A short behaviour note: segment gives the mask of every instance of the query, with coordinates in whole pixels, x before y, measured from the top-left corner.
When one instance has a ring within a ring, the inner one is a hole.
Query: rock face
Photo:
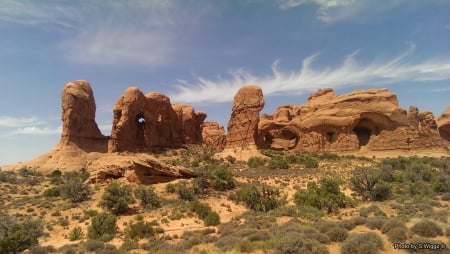
[[[261,88],[255,85],[246,85],[240,89],[235,96],[230,119],[228,123],[226,142],[226,148],[236,148],[245,149],[252,146],[255,146],[258,132],[259,114],[260,110],[264,107],[264,100]]]
[[[202,125],[204,120],[206,119],[207,115],[206,113],[202,111],[196,112],[192,106],[185,104],[173,104],[172,107],[176,113],[181,125],[181,138],[183,144],[202,144]]]
[[[409,112],[399,107],[396,95],[385,89],[362,90],[343,95],[335,95],[332,89],[321,89],[317,93],[310,95],[307,104],[297,106],[287,105],[279,107],[274,114],[262,116],[258,126],[257,144],[259,148],[270,149],[280,149],[287,150],[292,149],[319,152],[325,151],[336,152],[358,151],[362,148],[373,151],[397,149],[401,150],[418,149],[424,149],[428,147],[440,147],[445,146],[445,142],[439,137],[435,120],[431,112],[427,111],[419,111],[416,106],[411,106]]]
[[[172,106],[168,97],[160,93],[155,92],[145,95],[136,87],[129,87],[124,93],[116,102],[113,108],[114,117],[113,122],[111,137],[109,144],[109,152],[116,152],[127,151],[131,152],[142,151],[148,151],[153,148],[162,147],[179,147],[182,143],[181,131],[182,127],[177,115]]]
[[[202,140],[203,145],[204,145],[217,148],[218,150],[222,150],[225,148],[226,144],[226,137],[224,129],[224,127],[219,125],[217,122],[204,122],[202,126],[202,132],[203,142]]]
[[[438,119],[437,124],[440,136],[444,139],[450,141],[450,108],[449,106]]]
[[[61,139],[59,145],[62,147],[70,145],[73,145],[87,152],[107,152],[107,137],[102,135],[95,121],[95,116],[96,106],[92,90],[89,83],[84,80],[79,80],[77,81],[67,83],[63,90],[61,97],[62,99],[62,115],[63,129]]]

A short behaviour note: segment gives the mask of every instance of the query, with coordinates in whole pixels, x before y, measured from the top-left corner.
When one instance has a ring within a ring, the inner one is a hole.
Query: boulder
[[[256,145],[256,140],[258,131],[259,113],[264,106],[264,100],[261,88],[255,85],[246,85],[239,89],[234,98],[232,110],[230,119],[228,123],[226,142],[226,148],[236,148],[245,149]]]

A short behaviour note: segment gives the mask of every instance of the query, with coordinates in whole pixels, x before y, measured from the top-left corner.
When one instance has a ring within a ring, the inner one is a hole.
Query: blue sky
[[[105,135],[109,135],[112,121],[112,105],[128,86],[139,86],[143,92],[160,91],[170,96],[172,102],[190,103],[198,110],[205,110],[208,114],[207,120],[215,120],[226,126],[230,114],[232,99],[238,88],[247,83],[255,83],[261,86],[267,103],[262,113],[272,113],[279,104],[304,104],[308,94],[320,88],[332,86],[338,94],[357,89],[385,87],[396,93],[402,106],[416,105],[422,110],[430,110],[438,117],[450,103],[450,2],[443,0],[396,0],[386,1],[364,0],[276,0],[209,1],[205,0],[153,1],[104,1],[88,0],[72,1],[56,0],[28,1],[0,0],[0,129],[0,165],[31,159],[47,151],[58,142],[61,130],[60,94],[66,82],[87,79],[93,88],[97,106],[97,122]]]

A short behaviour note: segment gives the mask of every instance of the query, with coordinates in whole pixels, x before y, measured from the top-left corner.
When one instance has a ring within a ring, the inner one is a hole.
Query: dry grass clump
[[[424,237],[434,237],[438,236],[443,235],[443,231],[441,227],[436,223],[433,221],[425,219],[425,220],[420,221],[414,225],[412,226],[411,231],[414,233]]]
[[[383,242],[379,235],[370,231],[369,233],[351,234],[343,243],[341,247],[341,253],[352,254],[376,254],[380,252],[383,248]]]

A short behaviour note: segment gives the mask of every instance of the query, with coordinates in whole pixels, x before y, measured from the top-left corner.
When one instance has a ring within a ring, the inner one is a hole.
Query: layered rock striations
[[[257,143],[259,148],[288,150],[292,149],[319,152],[354,152],[363,149],[371,151],[423,149],[431,147],[444,147],[446,142],[439,137],[436,122],[432,113],[428,111],[419,111],[416,106],[411,106],[408,112],[399,106],[396,95],[385,89],[358,90],[346,95],[336,95],[332,89],[320,89],[317,93],[310,95],[307,103],[300,105],[287,105],[279,107],[274,114],[262,116],[258,126],[258,136]]]
[[[209,147],[213,147],[219,150],[223,150],[225,148],[226,144],[226,136],[225,132],[224,127],[220,125],[216,122],[204,122],[202,125],[202,144]]]
[[[256,145],[256,141],[258,132],[259,113],[264,106],[264,100],[261,88],[255,85],[245,85],[237,93],[234,98],[230,120],[229,119],[226,140],[226,148],[236,148],[245,149]]]

